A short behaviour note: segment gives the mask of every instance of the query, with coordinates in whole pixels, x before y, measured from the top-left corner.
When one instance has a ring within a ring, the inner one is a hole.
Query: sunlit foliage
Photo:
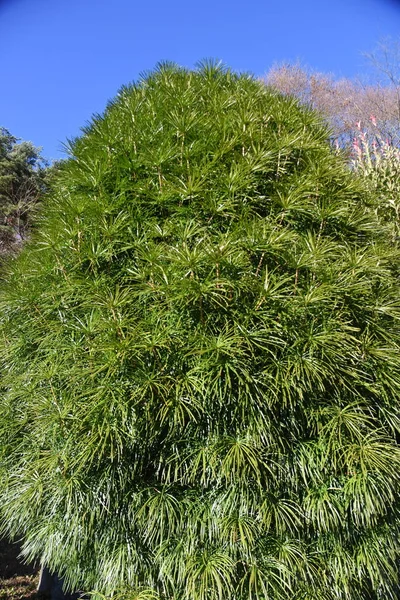
[[[165,64],[121,92],[102,116],[97,116],[71,148],[71,158],[61,169],[43,214],[39,232],[9,269],[1,301],[3,347],[1,353],[3,392],[0,405],[0,512],[4,532],[23,538],[25,556],[38,558],[64,576],[69,587],[96,591],[95,597],[180,600],[361,600],[394,599],[398,593],[400,385],[398,251],[369,202],[362,184],[328,145],[329,132],[315,114],[253,80],[206,62],[193,72]]]
[[[386,140],[376,131],[374,136],[363,130],[361,126],[353,140],[351,167],[356,173],[362,177],[365,184],[370,193],[370,200],[375,206],[375,210],[382,225],[386,226],[388,235],[394,244],[400,239],[400,149]]]

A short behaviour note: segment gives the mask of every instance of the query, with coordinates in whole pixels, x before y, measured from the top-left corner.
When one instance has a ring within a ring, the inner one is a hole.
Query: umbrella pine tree
[[[70,158],[58,172],[33,239],[8,268],[1,291],[2,387],[0,418],[0,512],[3,531],[22,539],[25,556],[39,559],[63,576],[69,588],[95,590],[97,597],[158,598],[186,600],[312,600],[396,598],[398,593],[400,387],[398,253],[361,184],[328,145],[329,132],[316,114],[249,77],[206,63],[193,72],[165,64],[121,92],[72,144]]]

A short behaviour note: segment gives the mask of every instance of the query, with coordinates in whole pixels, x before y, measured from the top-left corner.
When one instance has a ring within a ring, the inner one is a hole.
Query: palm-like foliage
[[[59,173],[35,239],[11,265],[2,299],[3,371],[0,422],[1,458],[1,512],[4,531],[23,537],[25,555],[39,558],[65,575],[68,586],[97,590],[97,595],[146,599],[212,600],[279,599],[308,600],[397,598],[399,551],[399,468],[400,392],[398,251],[388,240],[359,183],[329,147],[327,130],[314,114],[249,78],[206,64],[193,73],[166,64],[120,94],[72,146],[72,156]]]

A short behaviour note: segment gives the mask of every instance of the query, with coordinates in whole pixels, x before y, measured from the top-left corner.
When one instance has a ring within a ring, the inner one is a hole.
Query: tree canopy
[[[330,132],[315,113],[251,78],[205,62],[195,72],[164,64],[121,92],[71,146],[71,157],[56,176],[37,231],[20,256],[10,264],[1,296],[2,326],[0,424],[0,513],[3,530],[24,540],[24,555],[37,558],[65,577],[66,585],[112,597],[205,600],[285,599],[302,600],[374,600],[397,597],[399,546],[399,469],[400,387],[398,250],[370,201],[369,193],[328,143]]]

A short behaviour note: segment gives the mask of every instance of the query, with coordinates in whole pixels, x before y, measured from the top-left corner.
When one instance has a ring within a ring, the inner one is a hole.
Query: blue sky
[[[190,68],[202,58],[218,58],[235,70],[249,71],[258,76],[264,75],[275,62],[298,60],[318,70],[352,77],[367,71],[367,64],[361,53],[373,50],[383,37],[400,38],[400,1],[390,0],[224,0],[206,0],[194,2],[186,0],[0,0],[0,124],[17,136],[43,147],[43,154],[50,159],[63,157],[62,144],[66,138],[76,136],[94,112],[102,112],[108,100],[114,96],[121,85],[136,79],[141,72],[152,69],[159,60],[171,60]]]

